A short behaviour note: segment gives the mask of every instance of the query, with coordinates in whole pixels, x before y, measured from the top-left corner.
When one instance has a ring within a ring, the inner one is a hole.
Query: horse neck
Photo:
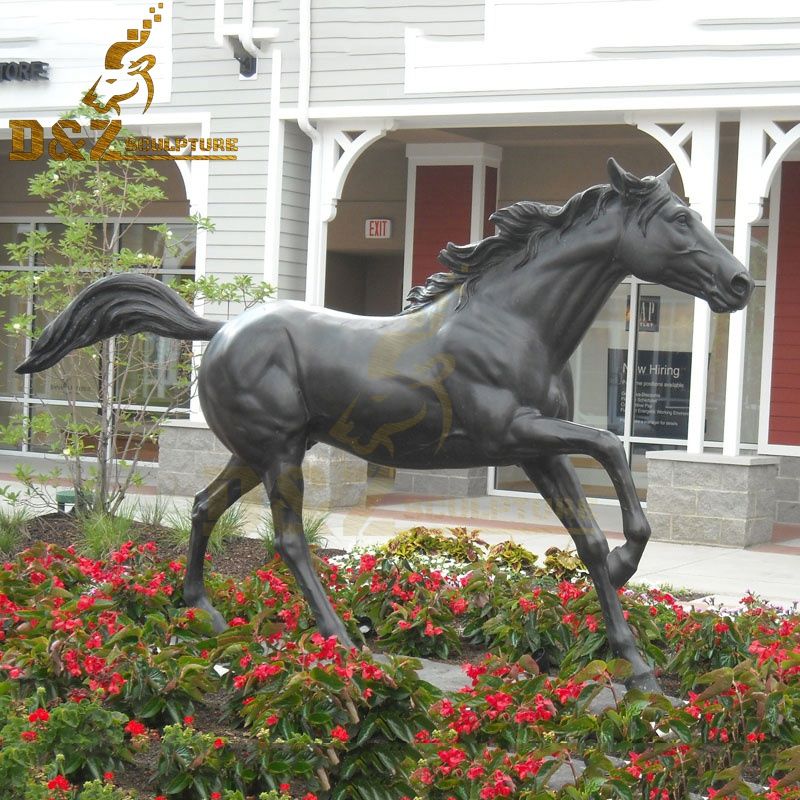
[[[494,288],[499,289],[505,284],[501,292],[491,292],[494,300],[503,306],[498,312],[526,318],[532,333],[548,350],[553,368],[557,370],[567,362],[610,295],[626,274],[614,259],[621,228],[616,206],[587,225],[579,221],[558,238],[553,233],[540,243],[539,251],[535,258],[518,268],[503,267],[504,276]]]

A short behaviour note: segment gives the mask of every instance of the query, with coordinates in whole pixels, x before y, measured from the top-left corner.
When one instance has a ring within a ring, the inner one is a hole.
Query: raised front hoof
[[[615,589],[622,588],[636,572],[638,564],[634,563],[632,558],[627,554],[623,546],[616,548],[607,555],[607,563],[609,578],[612,585]]]
[[[649,693],[665,694],[664,693],[652,670],[640,673],[632,675],[625,681],[625,685],[628,690],[635,689]]]

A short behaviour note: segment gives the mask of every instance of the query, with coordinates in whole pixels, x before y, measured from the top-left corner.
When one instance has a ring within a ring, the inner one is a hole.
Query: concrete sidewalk
[[[329,512],[325,522],[327,546],[345,549],[376,546],[414,524],[445,528],[461,526],[480,530],[480,538],[491,544],[510,539],[541,555],[550,547],[572,548],[574,543],[543,500],[525,497],[433,498],[394,493],[387,481],[372,480],[366,507]],[[751,592],[774,603],[789,607],[800,601],[800,526],[776,525],[773,542],[747,549],[728,548],[655,541],[649,542],[633,582],[684,589],[709,597],[726,607],[736,606],[740,598]],[[591,506],[612,548],[624,540],[618,506],[597,504]],[[247,513],[246,534],[254,537],[267,511],[262,505],[251,502],[244,504]],[[156,502],[155,488],[145,485],[132,496],[127,508],[134,509],[137,503],[146,505]],[[12,466],[6,456],[0,464],[0,484],[13,486]],[[168,504],[179,513],[189,513],[193,498],[171,497]]]

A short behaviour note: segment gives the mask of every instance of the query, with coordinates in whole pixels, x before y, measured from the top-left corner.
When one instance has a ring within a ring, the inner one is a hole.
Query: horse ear
[[[657,178],[659,180],[663,180],[668,186],[676,168],[676,165],[673,163],[666,168]]]
[[[612,156],[607,163],[607,167],[612,187],[623,197],[629,193],[630,188],[640,182],[637,178],[623,169]]]

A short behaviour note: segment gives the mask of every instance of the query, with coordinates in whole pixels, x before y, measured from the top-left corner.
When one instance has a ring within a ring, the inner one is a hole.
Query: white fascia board
[[[489,99],[437,98],[414,102],[314,105],[309,110],[309,117],[314,120],[337,120],[345,118],[365,119],[390,118],[395,120],[398,128],[447,126],[457,119],[460,124],[483,123],[490,116],[494,126],[573,123],[594,124],[625,123],[626,115],[650,111],[663,113],[712,109],[737,112],[744,108],[755,109],[785,109],[796,116],[800,100],[800,81],[793,81],[780,88],[775,85],[755,86],[726,91],[712,90],[678,91],[674,89],[636,93],[588,91],[568,94],[541,94],[520,99],[512,97]],[[297,120],[298,106],[283,106],[280,113],[282,120]]]

